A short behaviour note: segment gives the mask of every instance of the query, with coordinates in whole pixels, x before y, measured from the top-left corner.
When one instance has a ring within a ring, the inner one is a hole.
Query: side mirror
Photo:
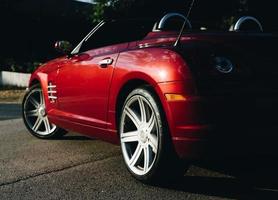
[[[67,41],[57,41],[56,43],[55,41],[55,46],[54,46],[57,51],[66,55],[70,54],[70,53],[73,49],[73,47],[71,43]]]

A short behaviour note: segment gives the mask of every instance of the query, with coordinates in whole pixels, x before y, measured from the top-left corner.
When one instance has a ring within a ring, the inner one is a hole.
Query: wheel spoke
[[[38,117],[35,123],[36,124],[34,124],[32,129],[36,132],[39,128],[43,120],[39,117]]]
[[[149,147],[147,146],[145,147],[144,148],[144,172],[146,172],[148,170],[150,161],[150,156]]]
[[[43,94],[41,90],[40,92],[40,105],[43,105],[44,103]]]
[[[146,111],[143,99],[140,97],[138,99],[141,115],[141,122],[146,122]]]
[[[132,121],[137,128],[138,129],[140,125],[140,121],[135,113],[128,107],[125,108],[125,113]]]
[[[152,134],[149,134],[149,145],[151,146],[152,150],[156,155],[157,152],[158,145],[158,141],[157,137]]]
[[[123,133],[121,136],[122,142],[126,143],[127,142],[134,142],[138,141],[138,131],[133,131],[131,132]]]
[[[34,110],[26,111],[25,113],[27,114],[25,115],[29,117],[38,116],[38,110],[36,109]]]
[[[138,144],[135,151],[134,152],[130,160],[129,161],[129,165],[131,166],[135,166],[139,159],[142,151],[142,147],[138,142]]]
[[[37,100],[36,101],[34,97],[30,97],[30,101],[33,105],[34,107],[38,108],[40,105],[38,101]]]
[[[43,120],[47,134],[48,133],[52,132],[51,131],[51,129],[49,121],[47,117],[46,116]]]
[[[152,129],[153,130],[155,123],[155,116],[153,112],[151,116],[151,117],[148,123],[147,124],[147,132],[150,133],[151,133]]]

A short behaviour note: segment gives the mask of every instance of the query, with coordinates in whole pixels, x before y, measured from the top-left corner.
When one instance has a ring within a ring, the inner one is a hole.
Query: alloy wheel
[[[45,103],[42,91],[40,88],[36,88],[29,92],[29,93],[25,99],[25,101],[23,107],[24,116],[26,123],[31,130],[35,133],[41,136],[47,136],[51,134],[55,131],[57,127],[53,124],[49,122],[46,111],[45,107]]]
[[[123,109],[122,115],[120,123],[120,137],[122,150],[124,159],[129,169],[134,173],[139,176],[147,174],[151,169],[154,164],[157,157],[158,152],[159,138],[159,132],[158,123],[155,112],[152,106],[147,99],[143,96],[139,95],[135,95],[130,98],[126,103]]]

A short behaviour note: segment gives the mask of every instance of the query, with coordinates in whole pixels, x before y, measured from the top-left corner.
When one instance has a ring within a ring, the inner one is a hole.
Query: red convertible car
[[[174,177],[184,172],[183,160],[188,161],[205,155],[210,142],[221,141],[218,151],[230,145],[233,150],[238,148],[237,143],[231,142],[261,136],[241,133],[241,127],[275,126],[274,115],[277,111],[277,78],[277,65],[275,61],[277,52],[271,48],[277,46],[277,35],[263,32],[263,28],[259,21],[253,17],[247,16],[242,17],[228,30],[223,32],[210,30],[206,27],[193,28],[189,20],[181,14],[169,13],[156,22],[146,20],[102,21],[74,48],[66,41],[56,42],[56,48],[66,54],[41,66],[32,74],[27,92],[23,101],[23,119],[30,133],[41,139],[49,139],[62,136],[69,130],[78,132],[94,138],[98,138],[116,144],[120,144],[125,163],[131,174],[139,180],[147,182]],[[251,143],[247,143],[246,152]]]

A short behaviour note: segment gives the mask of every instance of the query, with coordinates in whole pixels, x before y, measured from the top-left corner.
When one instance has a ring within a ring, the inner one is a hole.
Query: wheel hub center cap
[[[38,111],[38,112],[40,116],[45,117],[46,116],[46,112],[44,108],[42,107],[40,107]]]
[[[139,137],[142,143],[145,143],[147,140],[148,139],[146,131],[145,131],[141,129],[139,132]]]

